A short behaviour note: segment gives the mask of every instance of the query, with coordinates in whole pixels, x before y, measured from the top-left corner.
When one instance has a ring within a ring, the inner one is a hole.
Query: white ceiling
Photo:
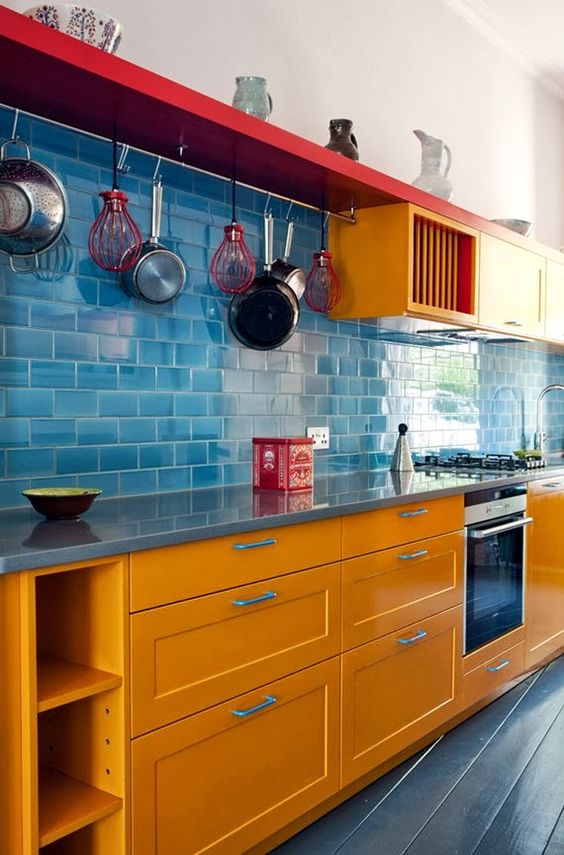
[[[483,36],[510,55],[521,65],[537,76],[547,87],[564,100],[564,0],[443,0],[446,4],[472,24]]]

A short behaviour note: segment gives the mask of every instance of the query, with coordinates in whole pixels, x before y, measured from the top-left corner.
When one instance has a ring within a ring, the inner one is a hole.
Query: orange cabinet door
[[[275,577],[281,574],[323,565],[340,560],[340,518],[334,518],[295,525],[290,525],[137,552],[130,555],[131,611],[137,611]]]
[[[340,647],[340,564],[335,564],[276,578],[264,583],[234,589],[135,614],[131,618],[131,650],[132,732],[134,736],[161,726],[339,653]]]
[[[342,658],[342,787],[348,784],[382,763],[453,716],[461,709],[462,607],[458,606],[392,634],[345,653]]]
[[[399,629],[404,626],[462,603],[463,549],[463,532],[461,531],[370,554],[343,562],[343,647],[348,649]]]
[[[463,689],[463,708],[467,708],[510,681],[525,670],[525,644],[522,642],[511,647],[465,674],[462,679]]]
[[[133,855],[194,855],[198,853],[242,853],[337,791],[339,786],[339,659],[334,658],[216,707],[134,740],[132,746],[132,819]]]
[[[527,580],[525,610],[527,650],[527,665],[532,665],[564,646],[564,542],[561,535],[562,523],[564,516],[564,478],[553,478],[529,484],[527,509],[534,521],[527,538],[528,550]]]
[[[425,500],[415,503],[394,505],[388,508],[346,516],[342,518],[343,558],[348,558],[462,529],[464,525],[464,514],[463,495]]]

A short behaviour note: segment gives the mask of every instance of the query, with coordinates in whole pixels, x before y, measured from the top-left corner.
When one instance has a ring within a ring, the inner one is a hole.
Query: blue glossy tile
[[[201,196],[211,200],[226,201],[226,192],[229,187],[229,183],[224,180],[196,172],[193,176],[193,188],[195,196]]]
[[[141,468],[160,468],[174,465],[174,445],[171,443],[161,443],[141,446],[139,450],[139,464]]]
[[[8,448],[11,447],[27,447],[30,443],[30,423],[28,418],[3,418],[0,424],[0,447]]]
[[[143,393],[139,394],[139,416],[172,416],[174,413],[174,404],[175,396],[171,394],[155,392],[157,393]]]
[[[76,325],[75,308],[70,306],[48,303],[35,302],[31,304],[31,324],[35,329],[60,330],[73,331]]]
[[[82,445],[106,445],[118,443],[118,424],[117,419],[103,419],[99,418],[95,419],[86,418],[78,420],[77,427],[77,435],[78,443]]]
[[[94,305],[97,303],[98,295],[98,281],[84,277],[65,276],[57,279],[51,284],[52,299],[72,303]],[[101,272],[99,268],[96,268],[89,256],[87,256],[89,265],[93,268],[92,275],[96,275],[96,271]]]
[[[76,159],[78,155],[78,136],[76,132],[61,126],[39,121],[33,121],[32,126],[32,141],[34,149],[41,148],[47,149],[55,154],[65,155],[71,158]]]
[[[29,417],[38,416],[51,416],[53,413],[53,404],[54,392],[45,390],[17,389],[8,389],[6,400],[6,412],[8,416],[25,416]]]
[[[79,364],[77,367],[77,381],[79,388],[84,389],[106,390],[107,389],[117,389],[118,379],[117,365],[85,364]]]
[[[74,362],[65,362],[53,360],[34,361],[31,362],[31,378],[30,382],[32,387],[55,388],[73,388],[76,384],[75,373],[76,375],[76,367]]]
[[[118,334],[118,316],[117,312],[105,309],[87,308],[78,308],[76,321],[78,332],[99,333],[114,335]]]
[[[147,366],[139,367],[141,366],[120,365],[118,375],[118,385],[120,389],[124,389],[150,391],[155,388],[155,368]]]
[[[317,358],[317,370],[319,374],[333,375],[337,374],[338,364],[338,358],[334,356],[326,356],[322,355]]]
[[[116,392],[110,391],[99,392],[98,399],[100,416],[138,416],[138,397],[136,393],[119,391]]]
[[[29,381],[29,362],[26,360],[0,358],[0,386],[27,386]]]
[[[68,391],[55,391],[55,416],[61,416],[74,417],[95,416],[98,412],[98,397],[96,392],[90,391],[84,391],[70,390]]]
[[[189,342],[192,337],[192,322],[183,318],[169,317],[159,317],[157,320],[157,338],[160,340],[170,341]]]
[[[98,472],[98,450],[95,448],[73,447],[56,449],[56,473],[62,474]]]
[[[16,326],[29,326],[29,305],[27,301],[9,297],[2,297],[0,300],[0,324]]]
[[[237,415],[239,412],[239,398],[235,395],[223,393],[221,394],[215,394],[208,395],[208,414],[212,416],[227,415]]]
[[[119,477],[118,473],[97,473],[93,474],[89,474],[83,478],[79,478],[79,483],[102,490],[103,494],[103,498],[108,498],[119,495]]]
[[[135,362],[137,359],[137,341],[134,339],[106,336],[100,336],[99,341],[99,346],[100,360],[108,362]]]
[[[120,445],[116,447],[109,447],[99,448],[100,471],[113,470],[119,471],[138,468],[138,450],[137,446],[128,446]]]
[[[121,312],[119,316],[119,334],[123,336],[134,336],[138,338],[154,339],[156,335],[157,322],[154,315],[134,313],[132,312]]]
[[[198,464],[203,464],[208,462],[208,453],[207,455],[208,445],[206,442],[188,442],[186,443],[177,443],[175,446],[175,464],[178,466],[184,466]]]
[[[251,472],[249,463],[243,462],[244,463],[226,464],[223,467],[223,474],[224,484],[227,485],[242,484],[250,482],[251,478]]]
[[[178,491],[190,489],[192,485],[191,478],[192,467],[175,467],[175,468],[159,470],[157,474],[158,484],[158,490],[163,492],[168,491]]]
[[[53,333],[46,331],[38,331],[33,329],[23,328],[12,328],[8,327],[5,331],[5,352],[6,356],[24,356],[40,358],[45,357],[51,357],[53,350]]]
[[[54,474],[54,453],[52,449],[30,449],[24,449],[8,450],[6,461],[6,473],[8,477],[34,476],[43,475]]]
[[[182,418],[170,418],[168,419],[159,419],[157,425],[157,437],[159,442],[165,441],[169,441],[173,442],[187,440],[191,440],[191,426],[190,419]]]
[[[119,438],[121,443],[139,443],[152,442],[156,441],[156,420],[152,418],[121,418],[119,424]]]
[[[216,418],[194,417],[192,420],[192,438],[195,440],[210,440],[221,439],[223,436],[223,422],[221,418]]]
[[[96,360],[98,353],[98,338],[95,334],[57,332],[55,335],[55,358],[59,359]]]
[[[184,392],[190,390],[190,371],[186,368],[171,368],[158,366],[157,371],[156,387],[159,391],[169,391]]]
[[[5,508],[20,507],[25,506],[29,507],[29,503],[27,499],[21,495],[21,491],[30,487],[30,479],[8,480],[1,479],[0,482],[0,507]]]
[[[193,326],[192,341],[210,344],[223,344],[225,340],[225,328],[223,324],[215,321],[193,321]]]
[[[161,365],[168,366],[174,364],[175,345],[169,342],[151,341],[139,341],[139,363],[154,366]],[[185,364],[180,362],[176,364]],[[200,348],[195,350],[201,351]]]
[[[70,419],[62,419],[51,418],[47,419],[31,419],[31,444],[35,446],[56,446],[62,444],[72,444],[76,442],[76,424],[74,420]]]
[[[156,492],[157,490],[157,472],[153,470],[147,470],[143,471],[131,471],[120,474],[120,493],[123,495],[139,495]]]
[[[98,294],[98,303],[100,307],[117,308],[124,308],[129,309],[133,303],[133,299],[117,281],[113,280],[99,281]],[[88,260],[82,262],[81,272],[85,273],[88,272]]]
[[[192,472],[192,485],[194,489],[218,486],[222,484],[222,466],[194,466]]]
[[[208,397],[204,394],[186,393],[188,394],[178,394],[174,396],[175,404],[175,414],[178,416],[202,416],[208,414]]]

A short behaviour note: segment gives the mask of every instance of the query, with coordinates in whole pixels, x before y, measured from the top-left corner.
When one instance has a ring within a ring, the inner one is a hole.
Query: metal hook
[[[116,168],[118,172],[122,174],[126,174],[130,171],[131,167],[125,163],[128,154],[130,149],[130,145],[123,144],[120,153]]]
[[[294,205],[294,201],[290,199],[290,203],[285,218],[288,223],[290,220],[290,216],[292,209]]]
[[[14,118],[11,135],[11,139],[17,139],[17,128],[19,117],[20,112],[18,108],[16,108],[14,114]]]
[[[328,224],[330,215],[331,212],[327,211],[323,211],[324,218],[323,221],[323,225],[324,229],[327,229]]]
[[[152,179],[153,183],[157,183],[161,180],[161,176],[159,174],[159,170],[161,165],[162,159],[161,155],[157,159],[157,160],[155,168]]]
[[[268,192],[264,208],[263,217],[271,216],[270,207],[272,206],[270,205],[271,199],[271,194],[269,193]]]

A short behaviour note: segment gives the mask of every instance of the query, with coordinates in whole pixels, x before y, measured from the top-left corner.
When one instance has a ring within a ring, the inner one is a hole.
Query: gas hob
[[[414,461],[414,465],[417,470],[429,471],[430,473],[443,470],[459,474],[465,472],[471,473],[490,472],[524,472],[545,467],[546,462],[543,458],[531,456],[518,458],[512,454],[484,454],[477,452],[475,453],[459,453],[449,457],[445,457],[438,454],[426,454],[423,460]]]

